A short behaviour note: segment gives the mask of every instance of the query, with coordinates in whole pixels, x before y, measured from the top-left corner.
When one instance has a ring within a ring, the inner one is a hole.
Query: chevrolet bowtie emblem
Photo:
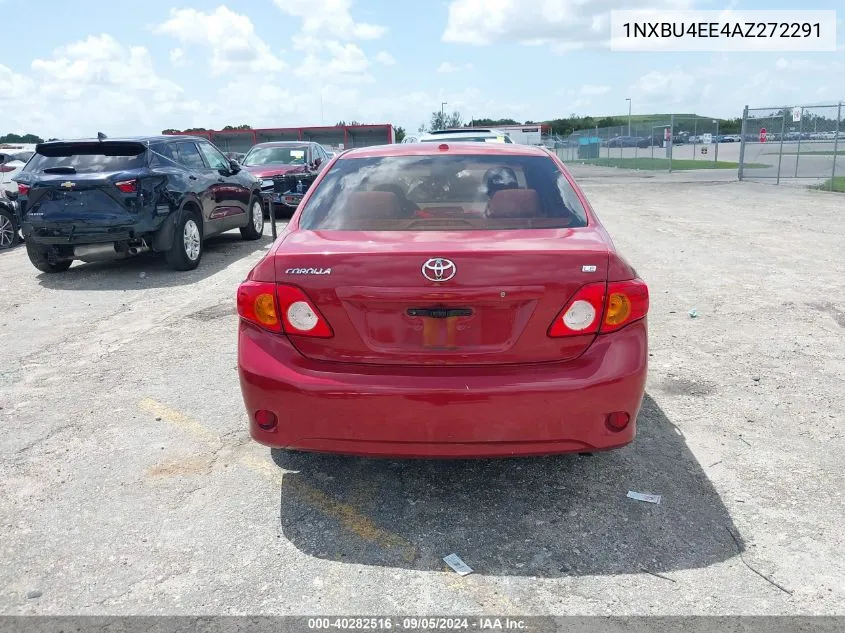
[[[62,188],[69,189],[73,188],[75,185],[75,183],[71,181],[67,181],[65,182],[64,182],[60,185]]]

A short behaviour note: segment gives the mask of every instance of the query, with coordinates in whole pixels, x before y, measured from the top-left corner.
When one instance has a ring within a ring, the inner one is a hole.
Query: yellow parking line
[[[182,428],[209,441],[219,442],[220,438],[217,434],[193,419],[150,398],[145,398],[139,404],[140,408],[145,411],[168,423]]]
[[[336,520],[348,531],[367,541],[375,543],[384,548],[399,550],[406,561],[411,562],[417,557],[417,550],[412,544],[400,536],[379,527],[370,519],[353,505],[337,501],[318,489],[298,482],[294,478],[284,483],[284,470],[266,461],[249,454],[240,456],[239,461],[242,466],[260,475],[269,481],[286,487],[290,493],[325,515]],[[165,422],[179,427],[216,444],[221,441],[218,435],[195,420],[152,399],[146,398],[139,403],[140,408]]]
[[[318,489],[300,483],[294,479],[285,485],[293,487],[290,491],[307,504],[326,515],[339,521],[346,530],[365,540],[376,543],[386,549],[394,549],[399,551],[407,562],[411,562],[417,557],[417,549],[409,542],[402,537],[379,527],[369,518],[352,505],[338,501]]]

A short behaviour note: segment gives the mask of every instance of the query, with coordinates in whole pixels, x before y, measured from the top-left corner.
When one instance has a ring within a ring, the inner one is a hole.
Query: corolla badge
[[[437,257],[428,259],[422,266],[422,273],[425,278],[433,282],[444,282],[453,278],[456,273],[456,266],[451,260]]]
[[[285,274],[300,275],[331,275],[331,268],[322,268],[308,267],[306,268],[290,268],[286,269]]]

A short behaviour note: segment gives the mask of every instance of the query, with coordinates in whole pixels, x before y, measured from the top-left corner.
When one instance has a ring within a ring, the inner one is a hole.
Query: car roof
[[[372,146],[352,149],[341,154],[340,158],[365,158],[395,156],[412,156],[439,155],[445,152],[439,148],[443,145],[447,145],[449,154],[470,155],[498,155],[521,156],[550,156],[544,147],[517,144],[466,142],[450,141],[444,138],[442,143],[406,143]]]
[[[183,140],[208,141],[208,139],[199,136],[187,135],[153,135],[149,136],[123,137],[108,137],[102,140],[105,142],[139,142],[143,143],[154,142],[165,142]],[[62,139],[51,141],[46,141],[37,145],[41,146],[48,146],[56,144],[88,143],[93,142],[98,142],[99,138],[76,138],[72,139]]]
[[[310,141],[270,141],[255,144],[251,147],[283,147],[290,146],[294,147],[296,146],[313,145],[318,143]]]

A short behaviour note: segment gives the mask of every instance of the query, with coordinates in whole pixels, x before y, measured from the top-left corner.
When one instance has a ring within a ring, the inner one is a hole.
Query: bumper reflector
[[[630,417],[628,413],[624,412],[613,412],[608,415],[606,419],[606,423],[609,429],[616,432],[624,430],[628,425],[630,421]]]
[[[266,410],[259,410],[255,412],[254,418],[257,424],[262,430],[270,430],[276,427],[277,423],[277,417],[273,412]]]

